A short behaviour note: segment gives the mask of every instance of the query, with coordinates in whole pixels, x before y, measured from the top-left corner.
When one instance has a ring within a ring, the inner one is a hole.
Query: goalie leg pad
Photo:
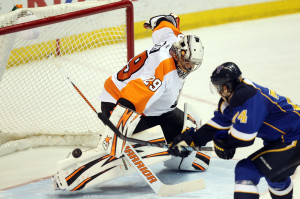
[[[70,157],[64,160],[57,163],[58,171],[52,180],[57,189],[63,190],[74,191],[93,186],[112,179],[116,177],[122,176],[126,171],[131,169],[133,172],[133,168],[132,168],[124,163],[121,158],[116,158],[110,155],[105,152],[101,152],[97,149],[94,149],[83,152],[82,156],[78,158]]]
[[[130,138],[140,120],[140,115],[134,111],[131,110],[123,107],[119,105],[116,106],[116,107],[109,118],[114,125],[118,128],[123,135]],[[107,152],[109,154],[116,157],[120,157],[123,153],[125,145],[126,145],[126,141],[119,138],[107,125],[102,135],[101,136],[98,146],[99,150],[103,150]]]
[[[56,190],[76,191],[94,187],[98,187],[102,184],[117,178],[136,172],[136,171],[126,158],[123,157],[117,158],[108,154],[104,150],[100,151],[96,148],[88,151],[83,151],[81,157],[75,158],[70,155],[66,159],[61,161],[57,163],[58,171],[52,180],[54,184]],[[141,146],[137,144],[133,146],[138,152],[141,157],[142,157],[145,164],[150,165],[167,160],[170,156],[165,149],[156,147],[146,146]],[[157,133],[144,131],[133,135],[133,138],[139,139],[143,139],[154,142],[160,142],[163,138],[162,132]]]
[[[180,157],[172,156],[171,159],[168,160],[164,162],[164,166],[171,169],[187,171],[204,171],[208,169],[210,161],[210,156],[202,152],[193,151],[190,155],[184,158]]]

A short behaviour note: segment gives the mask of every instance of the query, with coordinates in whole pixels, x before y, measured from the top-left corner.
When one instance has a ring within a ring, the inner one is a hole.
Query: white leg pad
[[[60,190],[75,191],[87,189],[87,188],[100,187],[102,183],[105,183],[111,180],[127,175],[137,172],[132,165],[130,165],[127,159],[123,157],[117,158],[108,154],[104,150],[101,151],[97,148],[87,151],[83,151],[82,155],[78,158],[74,158],[71,154],[68,158],[57,163],[58,172],[54,176],[52,180],[56,189]],[[166,149],[148,146],[143,146],[133,145],[148,166],[156,163],[164,161],[171,158]],[[163,139],[162,133],[144,132],[136,134],[132,137],[139,139],[152,140],[159,140]]]
[[[192,171],[204,171],[209,168],[210,156],[202,152],[198,152],[194,151],[187,157],[184,157],[186,158],[172,156],[171,159],[168,160],[164,162],[164,165],[168,168],[177,170]]]

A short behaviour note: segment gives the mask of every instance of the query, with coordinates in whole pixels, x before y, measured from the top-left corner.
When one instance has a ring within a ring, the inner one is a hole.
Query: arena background
[[[145,38],[151,36],[151,32],[144,31],[143,23],[151,17],[155,15],[174,13],[181,17],[181,30],[186,30],[238,21],[249,20],[289,14],[300,12],[300,0],[226,0],[228,1],[220,0],[141,0],[133,0],[134,8],[135,34],[135,39]],[[57,4],[88,1],[90,0],[12,0],[8,3],[7,0],[0,0],[0,15],[8,12],[17,4],[22,4],[24,8],[48,6]]]

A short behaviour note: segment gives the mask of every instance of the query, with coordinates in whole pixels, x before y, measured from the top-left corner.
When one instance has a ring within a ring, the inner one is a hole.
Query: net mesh
[[[103,88],[104,81],[114,72],[126,64],[128,51],[126,25],[126,10],[125,8],[73,19],[69,19],[62,22],[36,28],[30,31],[38,34],[38,38],[28,40],[29,30],[1,36],[0,40],[3,50],[2,54],[7,53],[7,49],[12,49],[7,59],[1,60],[1,64],[6,63],[0,86],[0,156],[16,151],[32,147],[54,145],[72,145],[95,146],[104,127],[102,123],[93,111],[75,90],[72,85],[60,72],[57,66],[62,67],[98,112],[101,111],[100,103],[97,98]],[[113,1],[100,1],[95,2],[85,2],[59,5],[30,9],[20,9],[0,17],[0,26],[4,27],[19,23],[28,17],[45,18],[97,6],[113,2]]]

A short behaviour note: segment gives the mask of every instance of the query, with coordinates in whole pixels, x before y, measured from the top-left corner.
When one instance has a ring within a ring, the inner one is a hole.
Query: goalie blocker
[[[76,157],[71,155],[66,159],[57,163],[58,170],[57,174],[53,177],[53,182],[57,190],[77,191],[101,185],[101,184],[120,177],[131,174],[136,171],[134,168],[122,154],[125,149],[124,141],[116,137],[115,142],[111,142],[107,145],[103,145],[106,139],[101,139],[97,148],[82,152],[82,156]],[[147,165],[151,165],[163,161],[165,166],[170,169],[196,171],[204,171],[208,168],[210,159],[210,152],[193,152],[186,158],[175,157],[170,155],[167,151],[167,149],[148,146],[142,146],[138,144],[133,145],[133,147],[139,154]],[[125,108],[121,106],[117,106],[114,110],[111,117],[115,124],[119,124],[122,133],[124,133],[128,136],[133,132],[139,118],[139,115],[133,111]],[[153,142],[165,142],[164,136],[160,133],[151,132],[150,129],[136,134],[131,137],[146,140]],[[199,127],[200,123],[200,120],[195,113],[187,113],[189,105],[185,105],[185,120],[184,124],[195,127]],[[109,140],[114,141],[114,135],[107,126],[104,133],[107,133],[101,136],[106,138],[112,136]],[[111,153],[113,148],[116,149],[115,153]],[[118,154],[118,156],[114,156],[110,154]],[[123,120],[126,115],[127,120]],[[108,147],[104,149],[103,146]]]

